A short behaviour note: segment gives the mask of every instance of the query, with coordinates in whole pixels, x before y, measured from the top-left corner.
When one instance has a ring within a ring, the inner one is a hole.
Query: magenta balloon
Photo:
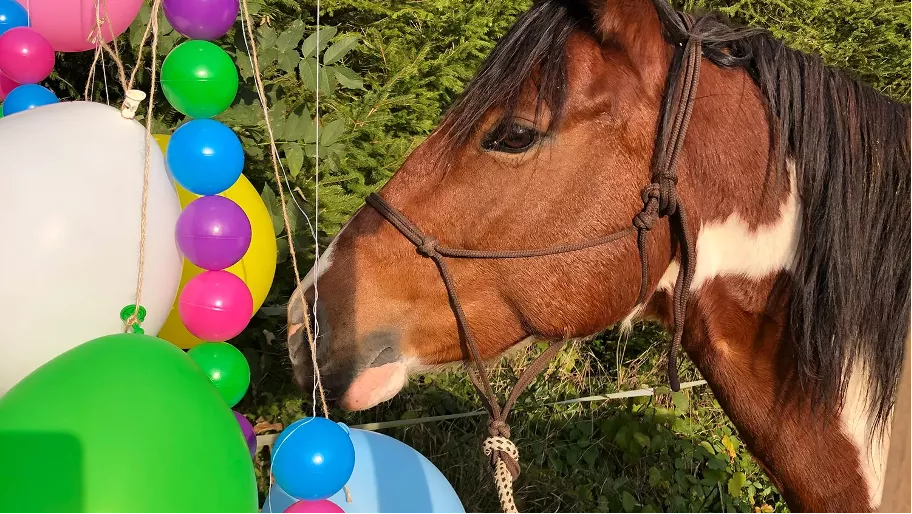
[[[239,335],[248,324],[253,314],[253,300],[249,289],[245,283],[235,275],[226,271],[206,271],[190,279],[181,291],[178,303],[178,312],[181,320],[189,332],[202,340],[212,342],[225,341]]]
[[[0,101],[4,100],[9,93],[14,89],[20,85],[5,75],[0,71]]]
[[[227,268],[238,262],[248,250],[251,239],[251,225],[244,210],[230,199],[220,196],[203,196],[191,202],[182,212],[177,222],[176,235],[179,248],[190,262],[201,268],[209,270],[218,270]]]
[[[54,50],[49,42],[38,32],[28,27],[17,27],[4,32],[0,37],[0,69],[10,79],[20,84],[34,84],[46,79],[54,67],[55,57]]]
[[[236,20],[239,10],[239,0],[163,0],[162,5],[166,17],[175,30],[192,39],[207,40],[211,41],[220,38],[228,32]]]
[[[244,436],[251,454],[251,457],[254,457],[256,453],[257,441],[253,426],[245,416],[236,411],[232,410],[233,413],[239,425]]]

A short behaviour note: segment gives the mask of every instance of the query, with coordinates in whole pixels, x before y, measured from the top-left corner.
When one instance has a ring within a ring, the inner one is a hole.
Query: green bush
[[[251,6],[272,121],[288,182],[302,210],[289,206],[302,273],[313,261],[313,243],[307,217],[319,210],[319,239],[324,246],[369,193],[385,182],[436,124],[499,37],[529,4],[529,0],[424,0],[326,0],[322,2],[320,47],[315,46],[315,0],[260,0]],[[665,383],[659,355],[666,335],[654,326],[642,325],[627,339],[612,331],[586,345],[568,347],[522,399],[513,423],[525,468],[516,489],[521,508],[528,510],[622,511],[766,511],[785,509],[781,499],[747,452],[707,388],[643,399],[545,407],[541,403]],[[887,94],[907,102],[910,94],[909,3],[890,0],[691,0],[675,2],[686,9],[718,8],[742,23],[765,27],[797,48],[820,53],[827,62],[855,74]],[[294,283],[286,242],[280,238],[280,263],[273,291],[249,328],[234,341],[251,361],[252,391],[239,407],[265,423],[288,423],[311,411],[291,383],[283,342],[284,307]],[[468,510],[495,511],[499,508],[480,449],[481,419],[470,418],[394,429],[388,432],[425,453],[452,481]],[[276,236],[283,236],[284,226],[269,157],[268,140],[256,98],[247,48],[238,29],[218,43],[236,59],[243,80],[237,103],[218,118],[239,132],[249,157],[245,174],[260,188],[274,218]],[[465,376],[449,373],[417,377],[394,401],[361,414],[333,413],[339,419],[353,423],[466,412],[479,406]],[[69,53],[61,58],[50,82],[62,98],[81,99],[91,55]],[[130,70],[149,13],[148,5],[123,39],[124,61]],[[184,120],[157,95],[155,132],[169,132]],[[97,101],[117,101],[113,66],[107,64],[108,89],[99,70],[90,96]],[[504,391],[531,357],[519,356],[499,366],[496,385]],[[165,22],[157,51],[161,57],[182,40]],[[319,207],[315,205],[315,156],[320,153]],[[321,98],[319,120],[315,117],[318,52]],[[148,89],[148,63],[138,77],[140,87]],[[693,369],[686,370],[687,379],[699,378]]]

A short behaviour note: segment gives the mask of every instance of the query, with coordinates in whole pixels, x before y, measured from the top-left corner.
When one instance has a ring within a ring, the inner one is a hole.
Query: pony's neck
[[[792,175],[792,189],[781,202],[777,220],[752,226],[736,211],[722,219],[697,221],[696,268],[683,343],[685,349],[709,383],[714,393],[758,460],[794,509],[809,511],[841,509],[870,510],[878,505],[882,489],[885,440],[871,437],[871,417],[864,401],[867,378],[863,370],[855,370],[844,401],[829,419],[822,419],[819,411],[812,408],[798,382],[792,338],[788,328],[790,284],[789,271],[800,235],[799,206]],[[672,321],[671,298],[679,263],[670,263],[647,310],[668,324]]]

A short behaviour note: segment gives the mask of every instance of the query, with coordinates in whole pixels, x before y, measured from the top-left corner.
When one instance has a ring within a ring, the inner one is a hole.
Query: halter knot
[[[650,201],[654,199],[659,201],[660,195],[660,186],[655,183],[650,183],[643,187],[641,191],[641,197],[643,202],[644,208],[648,205]]]
[[[434,237],[426,236],[422,239],[420,244],[416,246],[417,252],[422,255],[426,257],[432,258],[437,255],[439,255],[438,249],[439,247],[439,243]]]
[[[652,229],[659,217],[659,212],[661,201],[661,189],[659,185],[655,183],[650,183],[643,187],[641,191],[641,197],[643,201],[643,209],[634,216],[633,221],[634,227],[639,231],[647,231]]]
[[[659,208],[658,212],[661,217],[674,215],[678,209],[678,198],[676,188],[671,181],[664,182],[661,186],[661,193],[659,199]]]
[[[490,436],[495,437],[499,437],[510,438],[511,434],[510,428],[508,424],[503,421],[499,420],[489,420],[488,425],[488,431]]]

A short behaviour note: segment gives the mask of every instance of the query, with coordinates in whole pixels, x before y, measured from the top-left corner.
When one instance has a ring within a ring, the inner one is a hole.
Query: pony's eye
[[[486,136],[483,144],[484,150],[512,153],[521,153],[526,151],[539,141],[540,137],[540,133],[534,128],[524,125],[512,122],[499,125]]]

